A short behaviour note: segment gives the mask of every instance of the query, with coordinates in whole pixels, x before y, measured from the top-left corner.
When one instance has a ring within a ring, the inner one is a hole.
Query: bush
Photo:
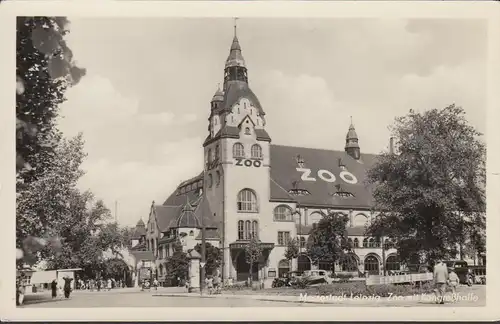
[[[352,273],[337,273],[339,274],[335,274],[334,277],[335,278],[339,279],[339,282],[347,282],[351,279],[355,277],[354,276]]]

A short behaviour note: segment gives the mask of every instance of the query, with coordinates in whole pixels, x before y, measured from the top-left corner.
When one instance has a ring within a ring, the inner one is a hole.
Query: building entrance
[[[236,259],[236,272],[237,276],[236,280],[239,281],[247,281],[250,275],[250,266],[247,262],[246,259],[246,255],[245,251],[241,251],[238,255]],[[252,265],[252,279],[254,280],[258,280],[258,275],[259,265],[260,264],[256,263]]]
[[[308,256],[307,256],[303,254],[299,255],[297,260],[298,262],[298,269],[296,269],[300,272],[303,272],[307,270],[311,270],[311,262]]]

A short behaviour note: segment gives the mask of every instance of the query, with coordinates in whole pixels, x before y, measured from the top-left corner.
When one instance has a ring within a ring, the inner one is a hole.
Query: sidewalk
[[[186,291],[178,293],[167,292],[163,293],[159,292],[153,294],[153,297],[180,297],[203,298],[240,299],[249,299],[263,301],[299,303],[324,304],[338,304],[362,306],[397,306],[402,307],[420,305],[436,305],[433,294],[427,294],[407,296],[397,296],[385,297],[375,296],[357,297],[345,295],[343,296],[331,296],[325,295],[321,296],[315,295],[302,295],[298,294],[294,296],[287,295],[241,294],[224,293],[215,295],[200,295],[200,293],[187,293]],[[447,306],[484,306],[486,301],[482,298],[476,302],[470,298],[464,299],[453,302],[450,300],[446,300]],[[466,291],[458,292],[463,297],[467,297],[469,293]],[[449,299],[451,294],[447,294]]]

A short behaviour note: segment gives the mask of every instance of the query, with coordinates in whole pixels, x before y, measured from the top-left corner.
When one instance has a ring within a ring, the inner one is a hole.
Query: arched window
[[[365,238],[363,241],[363,247],[368,247],[369,246],[368,243],[368,238]]]
[[[246,222],[245,220],[245,238],[243,239],[248,240],[251,238],[251,223],[248,219]]]
[[[256,144],[253,144],[251,148],[251,157],[257,159],[261,159],[262,157],[262,149],[260,145]]]
[[[245,157],[244,146],[240,143],[235,143],[233,146],[233,157],[236,158],[243,158]]]
[[[192,229],[189,233],[189,236],[194,236],[194,232]]]
[[[237,200],[237,209],[238,211],[249,212],[258,212],[257,199],[255,194],[252,190],[248,189],[243,189],[238,193]]]
[[[238,240],[244,240],[244,221],[240,220],[239,222],[238,220]]]
[[[220,156],[220,148],[218,144],[215,147],[215,153],[214,151],[215,159],[219,159],[220,158],[219,154]]]
[[[163,246],[159,246],[158,249],[158,256],[160,259],[163,258]]]
[[[306,242],[305,238],[301,236],[300,239],[300,248],[305,248],[306,246]]]
[[[353,242],[352,238],[348,238],[348,245],[351,247],[353,247]]]
[[[221,176],[220,171],[216,171],[216,185],[219,186],[221,180]]]
[[[400,263],[396,255],[391,255],[387,257],[386,262],[386,270],[390,270],[399,271],[400,269]]]
[[[355,238],[353,242],[353,246],[354,248],[358,248],[359,246],[359,242],[358,238]]]
[[[310,222],[311,224],[318,223],[319,223],[319,222],[323,217],[324,216],[320,213],[318,212],[314,212],[309,216],[310,218]]]
[[[251,238],[258,238],[258,222],[254,220],[253,222],[252,220],[252,229]]]
[[[367,272],[371,274],[378,274],[379,272],[379,263],[378,259],[374,256],[372,255],[370,255],[366,257],[364,262],[365,266],[365,272]]]
[[[245,135],[251,135],[251,132],[249,127],[246,127],[245,130]]]
[[[279,277],[283,277],[284,275],[290,271],[290,263],[288,260],[284,259],[280,261],[279,260],[278,267],[278,275]]]
[[[281,206],[277,206],[274,210],[274,220],[277,221],[292,221],[292,211],[290,207],[283,205],[279,205]]]
[[[211,149],[208,149],[207,154],[207,162],[210,163],[212,162],[212,153]]]
[[[380,238],[378,237],[376,237],[375,240],[375,247],[380,248],[381,246]]]
[[[207,187],[210,188],[212,187],[213,183],[213,178],[212,174],[209,174],[207,178]]]
[[[375,242],[373,238],[370,238],[369,241],[369,247],[373,248],[374,246],[375,248]]]
[[[359,214],[357,214],[354,218],[354,226],[357,227],[364,226],[366,225],[368,221],[368,217],[365,215],[361,213]]]

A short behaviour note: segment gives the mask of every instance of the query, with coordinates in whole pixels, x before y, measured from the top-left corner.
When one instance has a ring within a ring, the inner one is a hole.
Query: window
[[[257,199],[255,194],[252,190],[248,189],[243,189],[238,193],[237,202],[237,210],[241,212],[241,211],[246,212],[257,212],[258,210],[257,203]]]
[[[354,248],[358,248],[359,246],[359,242],[358,238],[355,238],[353,241],[353,246]]]
[[[252,158],[261,159],[262,157],[262,150],[260,146],[261,145],[255,144],[251,147],[251,156]]]
[[[363,247],[368,247],[368,238],[365,238],[363,241]]]
[[[215,148],[215,153],[214,153],[216,161],[218,159],[219,159],[220,152],[220,148],[219,145],[216,145]]]
[[[251,238],[255,238],[258,239],[258,222],[254,220],[253,222],[252,220],[252,223]]]
[[[274,220],[277,221],[292,221],[292,211],[290,207],[283,205],[279,206],[277,206],[274,210]]]
[[[250,135],[251,134],[250,129],[251,128],[247,127],[245,129],[245,135]]]
[[[386,260],[386,270],[392,270],[399,271],[400,269],[400,263],[396,255],[390,255]]]
[[[301,236],[300,239],[300,248],[305,248],[306,246],[306,242],[305,238]]]
[[[244,146],[240,143],[235,143],[233,146],[233,157],[236,158],[243,158],[245,157]]]
[[[212,162],[212,153],[211,149],[208,149],[207,154],[207,162],[210,163]]]
[[[376,257],[372,255],[368,255],[370,256],[367,256],[364,263],[365,263],[365,272],[367,272],[370,274],[378,274],[379,270],[379,263]]]
[[[238,220],[238,240],[244,240],[244,221],[240,220],[239,222]]]
[[[221,178],[220,171],[216,171],[216,185],[219,186]]]
[[[158,250],[158,254],[159,258],[163,258],[163,247],[161,246],[159,246]]]
[[[285,246],[283,245],[287,245],[290,240],[290,232],[285,232],[279,231],[278,234],[278,245]]]
[[[376,237],[378,238],[375,238],[374,247],[380,248],[381,246],[380,238]]]
[[[245,235],[244,239],[247,240],[249,240],[251,237],[251,223],[248,219],[246,222],[245,220]]]
[[[213,179],[212,174],[209,174],[207,178],[207,187],[210,188],[211,188],[213,183]]]
[[[194,236],[194,232],[192,229],[189,233],[189,236]]]
[[[375,247],[375,242],[373,238],[371,238],[370,237],[368,246],[372,248]]]
[[[351,247],[353,247],[353,242],[352,238],[348,238],[348,245]]]

